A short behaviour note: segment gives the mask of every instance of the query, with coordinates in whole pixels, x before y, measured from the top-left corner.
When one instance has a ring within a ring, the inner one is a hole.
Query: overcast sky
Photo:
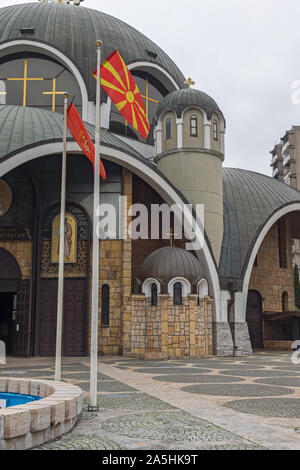
[[[299,54],[300,36],[299,20],[300,16],[300,2],[295,0],[191,0],[184,2],[180,0],[152,0],[148,3],[135,0],[117,0],[101,2],[97,0],[85,0],[81,8],[88,7],[100,10],[117,17],[139,30],[159,45],[175,62],[186,77],[191,76],[196,83],[196,87],[209,94],[217,101],[225,116],[227,122],[225,166],[245,168],[270,174],[270,157],[269,152],[292,125],[300,125],[300,104],[292,104],[292,83],[300,78],[300,58]],[[31,2],[25,0],[0,0],[0,7]]]

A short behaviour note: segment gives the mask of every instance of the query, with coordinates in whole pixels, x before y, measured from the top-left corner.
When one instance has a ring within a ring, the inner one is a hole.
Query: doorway
[[[260,293],[251,289],[248,293],[247,308],[247,322],[249,330],[249,334],[251,343],[253,349],[262,349],[263,347],[262,317],[262,299]]]
[[[0,296],[0,340],[4,342],[6,346],[6,354],[12,354],[14,350],[14,301],[15,295],[12,293],[2,293],[1,291]]]

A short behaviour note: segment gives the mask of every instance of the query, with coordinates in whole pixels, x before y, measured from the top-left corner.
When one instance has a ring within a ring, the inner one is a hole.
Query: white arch
[[[177,277],[173,279],[168,283],[168,291],[169,295],[173,297],[173,292],[174,286],[177,282],[181,283],[182,287],[182,297],[187,297],[191,292],[191,285],[189,281],[186,278],[182,277]]]
[[[83,120],[88,121],[89,119],[89,114],[88,95],[86,86],[83,78],[79,70],[71,60],[61,52],[52,46],[41,42],[28,40],[20,39],[1,44],[0,47],[0,58],[7,54],[18,52],[24,52],[24,46],[28,46],[32,52],[37,51],[47,56],[54,58],[64,64],[70,71],[76,79],[80,89],[82,98],[82,114]]]
[[[300,203],[294,203],[277,210],[273,215],[267,222],[264,226],[257,239],[250,256],[247,266],[243,283],[243,291],[240,293],[236,293],[236,321],[245,322],[246,320],[247,297],[248,297],[249,284],[254,264],[257,254],[264,239],[274,224],[281,218],[287,214],[293,212],[300,211]]]
[[[151,168],[147,163],[133,156],[116,149],[111,148],[101,145],[100,152],[106,159],[118,164],[136,174],[156,190],[168,205],[177,204],[182,207],[185,202],[179,192],[161,175],[156,171],[155,167]],[[202,246],[202,250],[196,253],[199,259],[207,268],[207,275],[210,280],[212,291],[212,296],[215,301],[214,321],[221,321],[221,302],[219,278],[215,262],[210,250],[205,240],[203,244],[202,229],[198,230],[195,231],[196,243]],[[15,154],[0,164],[0,178],[10,171],[26,162],[45,156],[62,153],[62,142],[41,144]],[[67,151],[74,153],[82,153],[76,142],[67,142]],[[187,225],[191,228],[191,222],[185,213]]]
[[[198,284],[197,287],[197,292],[199,296],[200,299],[202,299],[206,296],[208,296],[208,284],[206,280],[207,279],[201,279]]]
[[[145,294],[146,298],[151,298],[152,294],[151,289],[153,284],[155,284],[157,287],[157,293],[160,294],[161,290],[161,286],[159,281],[154,278],[149,278],[145,280],[142,286],[142,293]]]

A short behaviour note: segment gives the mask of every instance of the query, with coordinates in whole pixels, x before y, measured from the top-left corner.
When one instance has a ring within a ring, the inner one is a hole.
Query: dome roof
[[[179,119],[186,108],[194,106],[202,108],[206,113],[209,119],[214,111],[221,111],[218,105],[215,100],[205,93],[199,90],[190,88],[184,88],[179,90],[175,90],[166,96],[159,106],[156,115],[156,121],[162,113],[168,110],[174,110],[176,113]]]
[[[288,185],[266,175],[251,171],[242,169],[228,168],[223,168],[224,215],[224,232],[222,249],[219,270],[220,277],[225,280],[229,278],[239,279],[243,279],[245,271],[245,266],[250,255],[253,247],[261,231],[272,215],[277,211],[284,207],[294,203],[300,203],[300,192]]]
[[[155,251],[148,256],[143,263],[140,269],[140,273],[143,280],[150,278],[156,278],[163,282],[167,282],[177,277],[183,277],[192,282],[196,279],[202,276],[202,272],[200,264],[196,257],[189,252],[181,248],[173,247],[164,247]]]
[[[108,57],[117,48],[126,64],[141,62],[153,63],[165,70],[173,79],[179,87],[183,87],[184,77],[176,65],[160,47],[134,28],[120,20],[104,13],[84,7],[50,3],[41,3],[37,2],[5,7],[0,9],[0,43],[21,39],[45,43],[59,50],[72,60],[81,72],[86,83],[90,100],[95,98],[95,81],[91,74],[96,66],[96,59],[95,44],[97,39],[101,39],[103,43],[102,53],[104,58]],[[22,33],[20,29],[31,28],[35,31],[31,34]]]
[[[32,147],[62,141],[63,125],[63,116],[58,113],[36,108],[6,105],[0,105],[0,131],[1,135],[0,144],[0,164],[13,155]],[[123,141],[105,129],[101,129],[101,144],[106,147],[114,148],[122,151],[139,159],[144,159],[139,153]],[[93,125],[86,123],[85,124],[91,137],[94,141],[95,135],[95,129]],[[74,140],[68,129],[68,140],[73,141]]]

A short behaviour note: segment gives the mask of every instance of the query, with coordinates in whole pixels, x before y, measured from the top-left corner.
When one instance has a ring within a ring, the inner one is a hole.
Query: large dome
[[[173,247],[162,247],[149,255],[143,263],[140,269],[140,273],[143,280],[150,278],[154,278],[158,279],[162,282],[168,282],[177,277],[183,277],[192,282],[202,277],[202,272],[200,264],[197,258],[189,252],[181,248]]]
[[[59,50],[72,60],[81,72],[86,83],[90,99],[94,99],[95,89],[94,79],[91,74],[96,66],[96,58],[95,43],[97,39],[101,39],[103,43],[103,57],[107,57],[113,50],[117,48],[127,65],[138,62],[151,63],[166,71],[181,89],[184,85],[184,77],[176,65],[160,47],[134,28],[120,20],[104,13],[83,7],[59,4],[44,4],[36,2],[0,8],[0,43],[16,40],[27,40],[45,43]],[[26,32],[26,28],[32,30],[30,34]]]

